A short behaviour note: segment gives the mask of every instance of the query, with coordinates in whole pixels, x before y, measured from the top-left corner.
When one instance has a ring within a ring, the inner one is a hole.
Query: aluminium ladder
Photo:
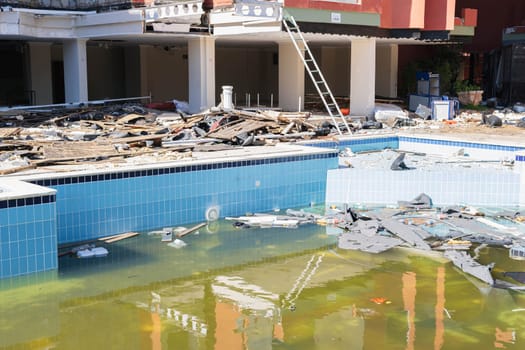
[[[341,130],[335,117],[341,118],[347,131],[350,132],[350,128],[337,103],[314,57],[295,20],[292,16],[285,16],[283,19],[283,24],[293,43],[295,48],[299,55],[318,93],[321,98],[326,109],[335,125],[336,129],[341,136],[342,134]],[[303,49],[299,46],[298,42],[302,43]],[[295,32],[298,36],[293,36]]]

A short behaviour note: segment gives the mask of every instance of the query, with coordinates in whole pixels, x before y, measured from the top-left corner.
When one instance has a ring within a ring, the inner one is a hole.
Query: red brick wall
[[[357,5],[341,2],[310,0],[285,0],[285,7],[305,8],[318,9],[340,11],[349,11],[373,13],[381,13],[383,5],[384,0],[362,0],[362,5]],[[392,0],[386,0],[387,2]]]
[[[233,0],[204,0],[203,3],[203,8],[206,9],[211,9],[215,8],[224,7],[233,6]]]
[[[456,17],[461,17],[461,9],[466,8],[478,9],[477,25],[474,37],[472,43],[465,46],[468,51],[475,52],[488,52],[501,46],[502,42],[502,33],[504,28],[514,26],[525,25],[525,0],[502,0],[498,1],[488,0],[456,0]]]

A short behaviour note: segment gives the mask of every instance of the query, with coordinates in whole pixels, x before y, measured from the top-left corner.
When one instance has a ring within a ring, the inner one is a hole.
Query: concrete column
[[[398,44],[390,44],[388,45],[377,46],[376,67],[376,94],[379,96],[383,96],[393,98],[397,97],[398,61]]]
[[[87,39],[76,39],[64,41],[63,46],[64,72],[65,94],[65,103],[88,102],[87,59],[86,47]]]
[[[279,46],[279,107],[285,110],[292,111],[296,111],[300,108],[302,111],[304,108],[304,94],[305,84],[304,79],[305,75],[305,71],[303,63],[292,42],[281,42]],[[299,97],[301,101],[299,104]]]
[[[53,104],[52,78],[51,67],[51,43],[35,42],[28,42],[29,52],[29,69],[30,83],[29,81],[30,90],[34,91],[34,99],[33,104],[38,105]]]
[[[350,111],[352,116],[368,116],[373,113],[375,98],[376,41],[372,38],[360,38],[356,39],[352,39],[351,48],[351,72],[350,95]]]
[[[190,112],[197,113],[210,107],[215,106],[215,43],[214,38],[208,37],[189,38],[188,45],[188,59],[189,81],[189,102]]]

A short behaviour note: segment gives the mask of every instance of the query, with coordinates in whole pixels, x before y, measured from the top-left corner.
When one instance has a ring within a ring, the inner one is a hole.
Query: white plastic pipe
[[[233,94],[233,86],[222,86],[223,96],[223,109],[225,110],[229,110],[233,109],[232,92]]]

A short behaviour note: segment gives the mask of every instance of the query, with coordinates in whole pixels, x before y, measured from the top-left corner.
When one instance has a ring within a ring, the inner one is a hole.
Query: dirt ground
[[[466,111],[459,114],[454,120],[446,121],[426,121],[422,122],[415,127],[405,129],[404,132],[414,134],[445,134],[454,137],[463,138],[481,141],[492,141],[496,139],[508,143],[525,143],[525,128],[515,125],[523,118],[525,118],[525,113],[493,113],[502,119],[502,125],[494,127],[482,123],[482,117],[481,113],[473,111]],[[487,113],[487,115],[491,115],[492,113]]]

